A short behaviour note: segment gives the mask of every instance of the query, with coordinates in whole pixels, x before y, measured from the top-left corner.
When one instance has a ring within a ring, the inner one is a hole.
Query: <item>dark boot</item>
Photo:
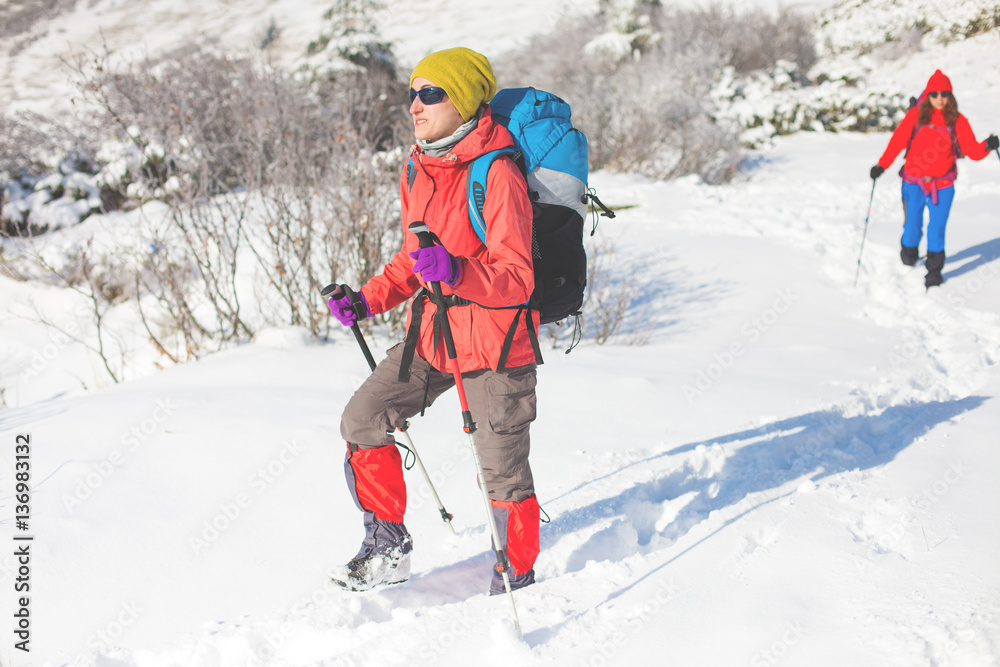
[[[533,569],[529,570],[525,573],[521,574],[515,574],[513,568],[508,568],[508,576],[512,592],[519,589],[532,584],[535,582],[534,573]],[[489,594],[492,596],[497,595],[502,595],[506,593],[506,589],[503,582],[502,573],[494,568],[493,576],[491,581]]]
[[[939,286],[944,282],[941,272],[945,262],[945,254],[942,250],[941,252],[928,252],[925,263],[927,271],[925,279],[925,287],[929,288],[935,286]]]
[[[918,248],[911,248],[904,245],[901,245],[900,257],[903,264],[909,266],[914,266],[917,261],[919,256],[918,252]]]
[[[412,538],[403,524],[386,521],[375,518],[373,513],[365,511],[364,516],[366,534],[359,552],[346,566],[330,573],[331,580],[337,585],[352,591],[367,591],[377,586],[404,582],[408,579],[410,571],[410,553],[412,549]]]

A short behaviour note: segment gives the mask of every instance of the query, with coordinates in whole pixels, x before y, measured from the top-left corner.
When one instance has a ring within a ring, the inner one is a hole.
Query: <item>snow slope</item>
[[[318,37],[325,24],[323,14],[337,3],[326,0],[93,0],[35,26],[28,34],[0,40],[0,100],[7,111],[28,110],[49,113],[70,111],[73,92],[68,76],[73,58],[91,52],[100,52],[104,45],[127,58],[164,54],[189,43],[216,43],[232,51],[252,51],[271,22],[280,32],[267,53],[276,62],[293,68],[302,62],[307,44]],[[434,41],[474,44],[491,59],[518,45],[532,33],[552,28],[562,15],[596,11],[597,0],[542,0],[508,3],[457,3],[447,0],[387,0],[373,20],[382,36],[393,42],[401,68],[409,68],[430,51]]]
[[[451,537],[413,470],[407,523],[417,544],[409,583],[358,595],[327,587],[324,572],[353,555],[361,538],[360,521],[343,481],[339,413],[368,370],[349,332],[319,345],[293,329],[267,331],[255,343],[97,392],[80,389],[98,375],[72,347],[59,348],[31,389],[49,397],[0,412],[0,615],[12,619],[16,576],[13,472],[15,435],[31,434],[32,471],[31,654],[17,651],[9,628],[0,635],[0,664],[131,666],[619,665],[996,665],[1000,660],[1000,538],[996,527],[1000,377],[1000,250],[996,212],[1000,206],[1000,160],[963,161],[949,235],[944,287],[925,293],[921,269],[898,264],[898,181],[887,175],[877,182],[857,287],[852,287],[871,184],[866,174],[889,138],[883,135],[802,134],[778,141],[737,184],[709,188],[689,178],[667,184],[601,172],[592,181],[607,204],[636,205],[599,227],[598,237],[615,241],[621,276],[635,272],[642,288],[633,326],[650,337],[648,345],[582,345],[569,355],[550,349],[539,372],[539,410],[532,461],[540,501],[553,521],[543,526],[537,584],[515,594],[525,642],[513,639],[504,600],[486,596],[491,558],[485,518],[454,395],[447,393],[411,431],[459,533]],[[935,66],[944,66],[979,138],[993,130],[1000,97],[997,38],[988,34],[887,65],[879,74],[917,91]],[[47,344],[27,322],[3,318],[3,363]],[[29,296],[55,309],[62,295],[0,278],[5,313]]]

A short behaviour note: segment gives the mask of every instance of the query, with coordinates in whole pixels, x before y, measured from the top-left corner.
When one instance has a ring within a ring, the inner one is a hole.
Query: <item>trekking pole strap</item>
[[[411,307],[410,322],[406,335],[398,377],[399,382],[407,383],[410,379],[410,370],[415,353],[416,346],[418,342],[420,326],[423,314],[424,301],[427,297],[427,291],[423,288],[415,298]]]

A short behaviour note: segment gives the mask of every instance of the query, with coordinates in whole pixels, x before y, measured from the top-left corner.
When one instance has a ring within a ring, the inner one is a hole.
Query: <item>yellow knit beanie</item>
[[[489,101],[496,91],[496,80],[491,66],[487,58],[481,54],[464,47],[457,47],[436,52],[424,57],[416,66],[410,78],[411,88],[415,78],[423,77],[444,90],[465,121],[469,121],[476,113],[481,104]]]

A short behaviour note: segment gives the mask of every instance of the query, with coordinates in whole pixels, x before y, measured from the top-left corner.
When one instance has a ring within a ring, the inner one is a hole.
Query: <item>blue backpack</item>
[[[533,257],[535,288],[528,302],[520,305],[502,350],[498,370],[503,368],[522,311],[526,308],[539,310],[541,324],[558,322],[572,315],[579,321],[587,278],[587,258],[583,243],[583,230],[590,200],[603,210],[602,216],[614,218],[615,214],[602,204],[588,187],[588,147],[586,137],[571,125],[571,106],[553,94],[531,88],[514,88],[498,91],[490,102],[493,119],[508,129],[514,138],[515,148],[500,149],[480,156],[471,163],[467,177],[469,215],[479,239],[485,244],[487,224],[482,215],[487,193],[487,177],[490,166],[500,155],[510,155],[525,176],[533,211]],[[529,317],[524,318],[539,363],[541,358],[536,336]]]

